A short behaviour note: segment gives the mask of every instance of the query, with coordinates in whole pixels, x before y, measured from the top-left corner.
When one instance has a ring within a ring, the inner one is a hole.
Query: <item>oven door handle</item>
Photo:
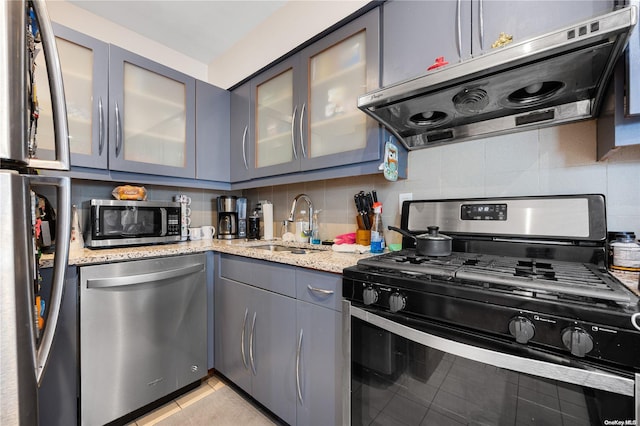
[[[623,377],[600,371],[587,370],[559,365],[543,361],[515,356],[450,340],[409,327],[354,306],[349,306],[351,316],[395,334],[409,340],[440,351],[500,368],[508,369],[517,372],[579,385],[633,397],[636,395],[636,380]]]

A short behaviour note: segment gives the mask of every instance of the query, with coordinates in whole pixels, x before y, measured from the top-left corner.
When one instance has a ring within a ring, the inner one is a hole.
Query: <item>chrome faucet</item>
[[[297,203],[300,198],[304,199],[308,203],[309,223],[309,229],[302,231],[306,237],[311,236],[312,231],[313,227],[313,205],[311,200],[309,196],[305,194],[298,194],[293,200],[290,215],[286,220],[289,222],[294,222],[295,218],[295,212]]]

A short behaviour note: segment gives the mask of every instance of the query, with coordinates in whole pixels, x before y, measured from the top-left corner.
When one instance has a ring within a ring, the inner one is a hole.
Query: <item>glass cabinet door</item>
[[[302,133],[302,169],[313,169],[372,160],[379,158],[379,137],[378,126],[357,108],[357,96],[379,87],[379,11],[375,9],[321,40],[303,51],[303,58],[308,68],[305,85],[307,102],[303,107],[301,119],[306,128]]]
[[[366,115],[360,112],[355,101],[366,86],[366,36],[365,32],[362,31],[310,58],[309,81],[309,94],[310,100],[308,109],[309,119],[309,158],[339,153],[345,151],[364,148],[366,144]]]
[[[293,138],[292,126],[293,120],[292,110],[293,106],[293,70],[290,69],[256,87],[257,104],[256,125],[256,167],[264,167],[293,161],[294,157],[292,137]]]
[[[108,45],[101,41],[58,25],[53,25],[62,69],[68,120],[71,163],[76,166],[107,168],[106,142],[107,138],[108,79]],[[48,80],[44,55],[41,53],[36,59],[37,66],[36,79],[40,117],[38,121],[37,136],[39,158],[51,159],[55,157],[53,150],[54,132],[52,118],[52,111]]]
[[[122,155],[124,160],[179,167],[184,167],[186,159],[186,96],[184,84],[147,70],[131,63],[124,63],[124,97],[122,119]]]
[[[195,178],[195,79],[122,49],[112,46],[110,54],[110,169],[114,170]]]
[[[255,142],[253,152],[253,158],[255,166],[255,175],[259,177],[280,174],[299,170],[299,150],[296,146],[296,117],[300,110],[298,103],[297,89],[296,85],[297,61],[298,57],[294,56],[257,77],[253,83],[253,93],[255,101]]]

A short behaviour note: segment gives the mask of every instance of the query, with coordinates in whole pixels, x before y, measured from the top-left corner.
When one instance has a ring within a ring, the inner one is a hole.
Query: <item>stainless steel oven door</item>
[[[623,425],[636,424],[639,404],[637,397],[640,375],[606,369],[573,359],[538,351],[516,343],[484,338],[445,326],[412,321],[403,316],[359,308],[345,301],[343,308],[345,332],[345,401],[345,423],[354,425],[369,424],[442,425],[518,425],[522,424]]]

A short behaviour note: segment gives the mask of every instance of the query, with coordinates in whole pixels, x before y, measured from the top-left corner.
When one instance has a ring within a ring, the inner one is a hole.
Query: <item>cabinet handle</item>
[[[300,382],[300,363],[302,347],[303,333],[303,329],[300,329],[299,339],[296,354],[296,380],[297,392],[300,403],[302,405],[304,404],[303,400],[301,387]]]
[[[245,346],[244,344],[245,340],[245,336],[246,324],[248,316],[248,308],[246,308],[245,311],[243,323],[241,333],[241,352],[243,364],[245,368],[246,369],[250,368],[249,367],[247,363],[245,352]]]
[[[299,127],[300,135],[300,140],[303,159],[304,158],[308,157],[307,156],[305,148],[305,144],[303,131],[304,115],[306,107],[306,103],[304,103],[301,110]]]
[[[115,119],[116,133],[116,141],[115,154],[116,158],[119,157],[121,151],[122,145],[122,125],[120,117],[120,113],[117,101],[115,104],[115,115],[116,121]]]
[[[248,171],[248,165],[246,155],[246,138],[248,130],[248,126],[245,126],[245,128],[243,134],[242,143],[242,147],[243,159],[245,167]]]
[[[312,287],[309,283],[308,288],[309,290],[313,292],[318,293],[322,295],[330,295],[334,294],[334,291],[333,290],[329,290]]]
[[[251,331],[249,341],[250,339],[249,351],[249,355],[251,366],[252,371],[254,376],[257,375],[254,358],[253,351],[255,333],[255,329],[256,317],[257,313],[255,312],[254,312]]]
[[[292,116],[291,131],[291,137],[292,147],[295,160],[296,159],[298,159],[297,152],[295,144],[295,137],[294,139],[295,132],[294,130],[295,118],[297,111],[297,105],[296,105],[293,112]]]
[[[106,121],[104,119],[104,113],[102,99],[100,96],[98,105],[99,113],[99,136],[98,155],[101,156],[103,151],[104,145],[104,141],[106,130],[104,127]]]
[[[480,38],[481,49],[483,52],[485,48],[484,43],[484,23],[483,0],[479,0],[479,18]]]
[[[460,60],[462,60],[462,43],[461,22],[461,0],[457,0],[457,30],[458,40],[457,40],[459,56]]]

